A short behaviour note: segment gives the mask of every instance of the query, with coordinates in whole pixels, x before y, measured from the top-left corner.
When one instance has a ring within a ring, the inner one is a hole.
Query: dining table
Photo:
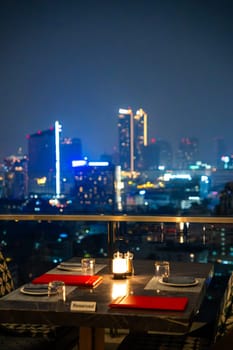
[[[0,299],[0,323],[34,323],[76,327],[79,331],[79,350],[104,350],[104,337],[106,329],[122,329],[131,331],[164,333],[181,335],[188,333],[200,309],[213,275],[213,264],[209,263],[184,262],[170,261],[170,274],[173,278],[172,283],[164,283],[156,278],[154,272],[154,260],[133,260],[133,274],[115,277],[112,272],[112,259],[106,258],[95,259],[95,266],[91,273],[80,268],[80,257],[74,257],[66,263],[60,264],[32,281],[31,285],[41,286],[41,282],[46,283],[52,275],[55,280],[66,280],[66,296],[65,300],[58,299],[57,295],[26,293],[28,284],[20,287]],[[175,278],[184,278],[191,283],[183,284],[175,283]],[[93,275],[97,283],[87,283],[82,281],[93,281]],[[76,283],[79,278],[82,283]]]

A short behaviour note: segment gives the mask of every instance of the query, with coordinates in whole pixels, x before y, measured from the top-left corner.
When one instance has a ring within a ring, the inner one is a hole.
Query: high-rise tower
[[[120,163],[122,170],[130,171],[132,172],[135,170],[141,170],[143,167],[143,155],[144,147],[147,146],[147,138],[148,140],[147,131],[147,115],[143,109],[139,109],[134,116],[132,108],[124,109],[119,109],[118,122],[119,147]]]
[[[148,142],[148,137],[147,132],[148,134],[147,125],[147,115],[145,111],[141,108],[136,112],[136,114],[134,117],[134,169],[137,170],[142,170],[144,167],[144,148],[147,146]]]
[[[125,109],[120,108],[122,109],[119,109],[118,124],[119,146],[119,159],[122,170],[130,171],[134,171],[134,123],[133,112],[131,108]]]
[[[61,174],[61,190],[63,194],[68,195],[69,195],[70,191],[73,186],[74,180],[74,173],[72,165],[72,161],[76,160],[80,160],[83,159],[82,154],[82,144],[81,139],[77,138],[62,138],[60,144]]]
[[[37,193],[44,194],[60,196],[60,145],[59,134],[61,130],[61,126],[59,122],[55,122],[55,125],[49,129],[32,134],[28,136],[28,181],[29,179],[28,189],[29,193]]]

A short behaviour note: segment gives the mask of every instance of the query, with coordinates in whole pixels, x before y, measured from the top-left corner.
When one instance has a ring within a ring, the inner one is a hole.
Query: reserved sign
[[[71,311],[85,311],[92,312],[96,311],[96,302],[91,301],[72,301],[70,307]]]

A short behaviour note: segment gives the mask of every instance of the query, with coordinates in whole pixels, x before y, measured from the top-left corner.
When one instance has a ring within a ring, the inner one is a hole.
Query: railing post
[[[160,242],[163,243],[164,241],[164,237],[165,239],[164,234],[164,223],[160,223],[160,234],[161,232],[160,238]]]
[[[117,223],[114,221],[109,221],[108,224],[108,257],[111,258],[112,258],[114,251],[114,247],[116,239],[116,231]]]

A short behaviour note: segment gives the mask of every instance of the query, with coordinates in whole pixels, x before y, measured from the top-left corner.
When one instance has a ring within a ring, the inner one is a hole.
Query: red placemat
[[[62,281],[67,285],[73,285],[87,287],[93,287],[102,282],[103,277],[98,275],[74,275],[54,274],[44,274],[32,280],[32,283],[37,284],[49,283],[49,282],[57,280]]]
[[[110,302],[109,307],[114,308],[124,308],[147,309],[168,310],[175,311],[183,311],[186,307],[188,302],[188,298],[186,297],[178,297],[156,296],[142,296],[130,295],[122,298],[119,298],[115,300],[111,303]]]

